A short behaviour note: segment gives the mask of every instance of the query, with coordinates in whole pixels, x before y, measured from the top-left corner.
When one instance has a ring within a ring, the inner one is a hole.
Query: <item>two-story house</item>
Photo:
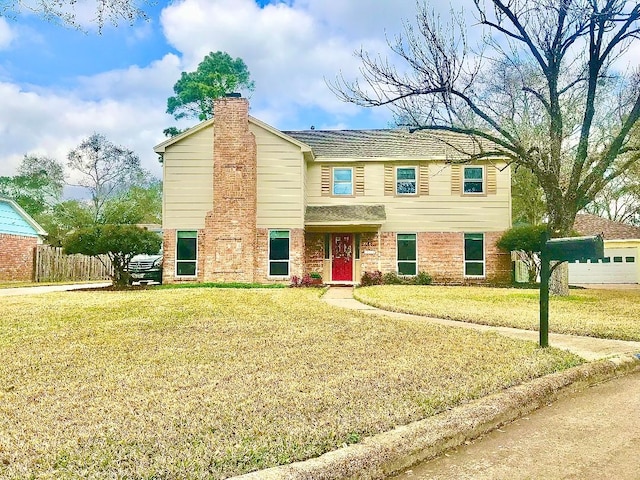
[[[280,131],[248,115],[248,100],[231,96],[215,101],[214,117],[154,147],[162,158],[164,171],[163,229],[164,233],[164,282],[191,281],[283,282],[310,272],[320,272],[325,283],[358,283],[363,272],[379,271],[410,275],[425,271],[437,281],[454,283],[510,281],[510,256],[499,251],[494,243],[511,224],[510,170],[504,162],[459,163],[474,144],[468,137],[449,133],[411,132],[404,130]]]

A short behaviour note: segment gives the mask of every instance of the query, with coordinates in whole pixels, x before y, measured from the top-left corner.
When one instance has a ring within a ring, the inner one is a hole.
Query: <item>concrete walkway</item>
[[[495,332],[513,338],[539,342],[539,332],[513,328],[482,325],[465,322],[442,319],[387,311],[361,303],[353,298],[353,287],[330,287],[322,298],[328,303],[334,306],[356,310],[366,311],[368,313],[390,316],[400,318],[406,318],[421,319],[429,322],[453,327],[466,328],[481,331]],[[640,353],[640,342],[603,339],[563,334],[549,333],[549,340],[550,346],[569,351],[590,361],[610,358],[626,354],[633,354]]]
[[[111,285],[111,282],[103,282],[99,283],[75,284],[48,285],[44,286],[14,287],[4,288],[0,289],[0,297],[7,296],[14,296],[31,295],[55,292],[95,288],[103,288]]]

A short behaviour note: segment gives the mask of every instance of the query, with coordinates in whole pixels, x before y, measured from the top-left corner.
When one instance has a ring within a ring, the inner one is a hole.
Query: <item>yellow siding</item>
[[[164,153],[163,172],[163,225],[165,229],[198,228],[204,228],[205,214],[213,208],[213,126],[203,129],[168,147]]]
[[[213,200],[213,124],[167,147],[164,156],[164,193],[163,224],[166,229],[195,228],[204,228],[204,220],[207,213],[212,210]],[[249,128],[256,138],[258,157],[258,183],[257,228],[303,228],[304,177],[302,152],[299,147],[251,123]]]
[[[365,167],[365,196],[350,198],[329,197],[321,196],[321,163],[309,164],[307,175],[307,197],[309,205],[362,204],[385,204],[387,220],[382,226],[382,231],[403,231],[420,232],[431,231],[444,232],[501,231],[509,228],[511,215],[510,194],[510,172],[508,168],[503,171],[496,170],[495,179],[495,194],[473,197],[452,194],[452,167],[442,162],[430,162],[427,168],[421,168],[421,176],[428,170],[428,195],[401,197],[385,194],[385,185],[389,190],[388,179],[385,183],[385,167],[389,167],[389,162],[366,162]],[[406,165],[411,162],[401,162]]]
[[[299,147],[274,134],[250,123],[250,129],[256,138],[258,155],[257,228],[304,228],[304,163],[303,156]]]

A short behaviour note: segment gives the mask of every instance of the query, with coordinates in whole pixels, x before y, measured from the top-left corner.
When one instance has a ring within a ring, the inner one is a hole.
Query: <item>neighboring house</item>
[[[31,281],[33,276],[35,249],[38,244],[42,243],[42,239],[47,234],[37,222],[31,218],[15,201],[0,196],[0,281]]]
[[[604,238],[605,257],[597,263],[591,263],[590,261],[569,263],[569,283],[574,284],[599,284],[640,283],[640,228],[588,214],[577,214],[573,230],[584,236],[603,234]]]
[[[494,243],[511,224],[510,171],[505,162],[454,163],[462,158],[459,148],[474,148],[470,137],[441,133],[442,142],[426,131],[411,133],[405,130],[305,131],[280,131],[248,115],[248,102],[241,98],[226,98],[215,101],[214,117],[154,147],[162,158],[164,171],[163,190],[164,282],[195,281],[283,282],[310,272],[320,272],[325,283],[358,283],[363,272],[379,271],[409,275],[427,271],[438,282],[508,282],[510,278],[510,256],[499,251]]]

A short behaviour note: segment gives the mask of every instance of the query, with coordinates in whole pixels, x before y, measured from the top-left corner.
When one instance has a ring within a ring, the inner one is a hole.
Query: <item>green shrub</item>
[[[361,278],[360,282],[361,286],[365,286],[382,285],[382,273],[379,271],[375,271],[373,272],[364,272]]]
[[[405,280],[399,277],[396,272],[388,272],[383,275],[382,279],[382,283],[385,285],[397,285],[404,284]]]
[[[416,285],[430,285],[432,282],[432,277],[426,272],[420,272],[414,277],[413,282]]]

